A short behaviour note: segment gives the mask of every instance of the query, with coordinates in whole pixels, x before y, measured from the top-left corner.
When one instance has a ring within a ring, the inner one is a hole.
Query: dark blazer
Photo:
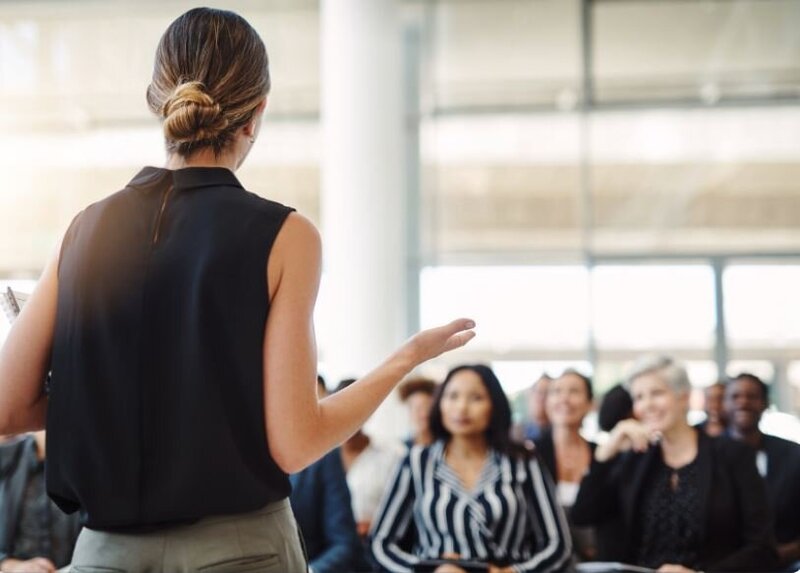
[[[553,479],[553,483],[557,483],[557,464],[554,444],[552,430],[548,428],[542,431],[540,437],[534,440],[536,455],[541,460]],[[593,455],[597,446],[594,442],[586,441]]]
[[[594,526],[597,554],[594,558],[599,561],[624,561],[623,550],[624,534],[620,518],[608,520]],[[554,442],[551,429],[546,429],[538,439],[534,440],[537,455],[549,472],[553,479],[553,483],[557,483],[557,465]],[[587,441],[592,455],[595,451],[597,446],[594,442]],[[575,524],[569,511],[567,515],[571,524]]]
[[[771,571],[778,567],[764,483],[756,469],[753,451],[743,444],[724,438],[712,438],[698,432],[698,470],[700,478],[700,498],[703,504],[700,514],[706,516],[698,552],[698,563],[683,564],[702,571],[749,572]],[[632,562],[635,557],[635,535],[638,530],[637,508],[648,473],[661,454],[660,447],[654,446],[644,453],[625,453],[606,463],[593,462],[590,471],[584,478],[575,504],[572,509],[572,520],[579,525],[593,525],[619,517],[624,528],[624,561]]]
[[[299,473],[290,476],[292,491],[290,498],[292,508],[304,538],[310,566],[315,573],[335,573],[355,570],[363,560],[363,547],[356,531],[356,526],[352,511],[351,500],[338,447],[318,461]]]
[[[767,470],[766,481],[768,498],[775,517],[775,533],[778,543],[786,543],[800,539],[800,444],[769,435],[763,435],[762,447],[767,455]]]

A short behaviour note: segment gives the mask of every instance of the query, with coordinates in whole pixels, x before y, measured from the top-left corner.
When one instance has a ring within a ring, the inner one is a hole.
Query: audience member
[[[604,432],[609,432],[621,421],[633,417],[633,403],[629,392],[621,382],[609,389],[603,397],[598,412],[598,426]]]
[[[362,544],[356,532],[356,526],[351,507],[351,500],[346,481],[339,450],[335,449],[321,459],[299,473],[291,475],[292,492],[290,498],[291,505],[304,539],[310,568],[313,573],[336,573],[362,570],[363,551]]]
[[[535,442],[537,454],[555,480],[557,497],[559,504],[568,516],[577,495],[581,480],[589,468],[595,445],[582,438],[580,431],[584,418],[592,410],[593,394],[591,379],[574,370],[568,369],[560,376],[550,382],[546,403],[546,411],[551,427],[544,431]],[[598,555],[593,528],[570,526],[576,558],[580,561],[592,560]]]
[[[356,522],[358,534],[364,539],[368,533],[382,496],[400,458],[399,454],[395,450],[375,443],[360,427],[340,448],[342,462],[346,475],[346,479],[351,495],[353,512]],[[334,392],[338,392],[354,383],[355,379],[345,379],[340,382]]]
[[[526,418],[522,423],[514,425],[511,431],[512,439],[519,443],[532,442],[540,436],[542,431],[548,428],[550,424],[546,412],[545,403],[549,385],[552,380],[552,378],[544,372],[540,377],[528,390],[526,396]]]
[[[704,408],[706,415],[706,420],[696,426],[710,436],[718,436],[723,434],[726,430],[726,417],[723,405],[723,401],[725,390],[725,383],[720,381],[708,386],[704,392]]]
[[[459,366],[451,371],[437,391],[431,413],[431,429],[435,442],[427,448],[413,448],[404,459],[384,497],[372,531],[372,552],[380,568],[390,571],[422,570],[432,560],[462,560],[485,563],[489,572],[558,571],[568,566],[571,554],[571,542],[566,521],[558,505],[552,481],[537,459],[521,447],[513,444],[509,437],[511,414],[509,403],[494,373],[486,365]],[[415,546],[409,551],[401,547],[410,527],[415,529]],[[439,571],[464,572],[456,563],[440,566]]]
[[[45,431],[35,433],[11,438],[0,445],[0,570],[9,573],[19,572],[48,573],[69,564],[80,528],[78,514],[66,515],[48,498],[45,487],[44,471],[45,455]]]
[[[598,410],[598,425],[601,431],[608,433],[621,421],[633,417],[633,403],[629,392],[623,383],[618,383],[605,393]],[[623,561],[626,557],[626,552],[624,534],[625,529],[622,517],[618,515],[595,525],[597,548],[596,560],[614,562]],[[572,518],[571,511],[568,517]]]
[[[412,378],[400,385],[399,390],[401,401],[407,405],[409,413],[411,426],[411,435],[404,443],[409,449],[414,445],[428,446],[432,442],[432,438],[429,427],[430,410],[437,384],[432,380],[425,378]]]
[[[691,386],[684,368],[667,357],[645,357],[637,362],[629,379],[636,419],[620,421],[612,431],[607,442],[597,447],[589,473],[584,478],[571,515],[575,523],[586,526],[599,523],[621,514],[625,528],[626,551],[624,560],[638,565],[671,572],[704,571],[770,571],[778,561],[775,552],[764,483],[755,469],[754,455],[746,446],[721,437],[710,437],[689,426],[687,419]]]
[[[758,423],[769,404],[767,384],[753,374],[743,373],[730,380],[726,387],[724,405],[728,420],[730,436],[747,444],[756,452],[757,467],[760,474],[765,477],[768,497],[775,519],[775,534],[778,545],[778,552],[783,566],[792,571],[800,569],[800,444],[762,433]]]

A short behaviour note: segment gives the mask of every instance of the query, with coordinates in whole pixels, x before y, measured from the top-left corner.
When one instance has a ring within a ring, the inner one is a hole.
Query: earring
[[[249,138],[250,145],[251,144],[253,144],[255,140],[255,137],[253,136]]]

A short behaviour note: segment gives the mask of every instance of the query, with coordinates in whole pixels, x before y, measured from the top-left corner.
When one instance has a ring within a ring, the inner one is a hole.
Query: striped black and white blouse
[[[409,572],[421,560],[438,558],[447,553],[459,554],[461,558],[508,566],[519,572],[539,572],[560,571],[570,563],[571,542],[566,521],[556,501],[551,480],[542,470],[536,459],[514,459],[494,451],[490,453],[473,491],[465,491],[460,479],[444,460],[444,442],[437,442],[428,448],[414,447],[398,467],[390,487],[385,493],[371,531],[371,549],[375,559],[382,569],[395,572]],[[402,540],[409,538],[409,528],[416,529],[414,548],[401,547]]]

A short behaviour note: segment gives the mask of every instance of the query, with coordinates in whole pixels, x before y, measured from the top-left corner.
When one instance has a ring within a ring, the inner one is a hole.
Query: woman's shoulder
[[[264,213],[272,214],[273,213],[280,213],[288,215],[289,213],[296,212],[295,208],[273,200],[266,198],[251,191],[245,190],[246,191],[238,196],[250,206]]]
[[[500,466],[501,470],[505,468],[511,469],[521,476],[525,473],[532,471],[541,471],[543,465],[546,467],[544,452],[534,444],[529,442],[523,444],[513,443],[504,451],[493,450],[493,455],[496,463]]]
[[[435,441],[429,445],[414,444],[401,458],[400,465],[408,468],[414,473],[421,473],[443,459],[445,444],[441,441]]]
[[[443,455],[445,446],[444,442],[440,441],[435,441],[427,445],[418,444],[412,445],[408,450],[405,459],[422,459],[426,460],[432,457],[440,457]]]
[[[319,231],[312,221],[300,213],[292,209],[286,207],[285,216],[285,220],[282,226],[281,231],[291,243],[304,242],[320,243],[321,239]]]

